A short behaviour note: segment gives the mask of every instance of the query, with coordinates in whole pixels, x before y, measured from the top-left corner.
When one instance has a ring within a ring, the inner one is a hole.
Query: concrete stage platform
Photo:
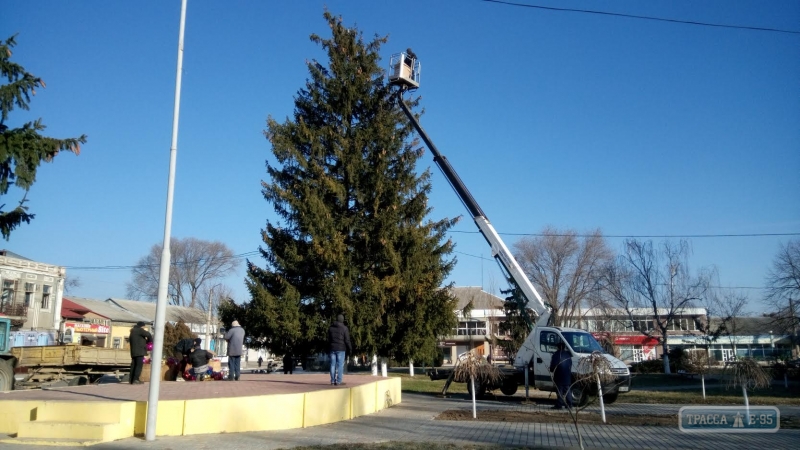
[[[401,379],[346,374],[345,385],[331,386],[329,374],[243,374],[239,381],[161,382],[156,431],[159,436],[277,430],[307,427],[341,421],[373,413],[401,402]],[[15,391],[0,394],[0,443],[19,443],[89,445],[144,434],[146,422],[149,383],[138,385],[116,383],[40,390]]]

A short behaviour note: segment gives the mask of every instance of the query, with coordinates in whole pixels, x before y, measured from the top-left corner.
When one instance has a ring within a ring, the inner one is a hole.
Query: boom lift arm
[[[538,317],[537,326],[547,326],[550,318],[550,310],[523,271],[482,210],[449,162],[438,150],[402,98],[402,93],[405,89],[401,88],[393,94],[397,99],[399,105],[434,156],[434,161],[440,169],[472,216],[479,230],[490,246],[494,257],[508,278],[523,295],[526,303],[517,305],[521,314],[528,324],[529,332],[533,327],[533,323],[527,312],[529,307],[535,311]]]

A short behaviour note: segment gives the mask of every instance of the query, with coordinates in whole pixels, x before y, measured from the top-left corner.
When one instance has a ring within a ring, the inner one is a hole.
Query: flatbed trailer
[[[9,350],[16,368],[27,368],[26,379],[14,383],[14,389],[32,389],[50,386],[79,385],[93,382],[104,375],[119,375],[129,370],[131,359],[129,350],[93,347],[70,344],[69,345],[14,347]]]

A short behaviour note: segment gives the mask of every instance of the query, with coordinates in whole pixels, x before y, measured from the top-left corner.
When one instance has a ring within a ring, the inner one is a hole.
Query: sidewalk
[[[278,449],[302,446],[396,441],[435,442],[459,444],[495,444],[512,446],[551,447],[578,447],[578,441],[572,425],[554,424],[465,421],[437,421],[432,419],[442,411],[450,409],[471,410],[471,403],[463,398],[438,398],[430,396],[404,393],[402,403],[379,413],[329,425],[287,431],[162,437],[151,443],[137,437],[91,447],[95,449],[139,449],[190,448],[194,450],[227,448],[240,449]],[[784,430],[770,434],[688,434],[678,431],[677,422],[675,427],[648,427],[585,425],[581,427],[586,448],[710,449],[717,450],[721,448],[728,450],[760,448],[779,449],[794,449],[800,441],[800,430]],[[607,414],[612,415],[617,412],[662,413],[677,412],[681,405],[635,405],[622,403],[609,406]],[[478,410],[509,408],[547,408],[550,404],[540,406],[512,404],[498,401],[479,401]],[[800,407],[786,407],[786,414],[800,415]],[[24,450],[51,450],[52,447],[15,447]],[[242,414],[258,414],[258,411],[242,411]]]

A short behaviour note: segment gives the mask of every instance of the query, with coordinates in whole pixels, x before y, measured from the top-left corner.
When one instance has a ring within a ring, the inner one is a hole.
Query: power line
[[[160,264],[154,264],[146,265],[139,264],[135,265],[118,265],[96,266],[65,266],[65,269],[76,270],[129,270],[140,267],[158,267]],[[220,259],[243,259],[251,256],[255,256],[259,254],[259,251],[251,251],[232,256],[219,258]],[[172,261],[171,265],[175,266],[198,263],[207,259],[202,257],[201,259],[184,262],[178,262]]]
[[[606,238],[723,238],[746,237],[787,237],[800,236],[800,232],[796,233],[757,233],[735,234],[698,234],[676,235],[600,235]],[[541,233],[497,233],[501,235],[512,236],[560,237],[573,236],[583,238],[592,237],[595,235],[577,234]],[[481,231],[452,230],[448,230],[449,233],[472,234],[479,234]]]
[[[770,288],[766,287],[745,286],[709,286],[710,288],[719,289],[732,289],[755,290],[766,290]],[[455,253],[483,260],[489,261],[493,261],[493,259],[484,257],[485,256],[475,255],[471,254],[454,250],[453,253]]]
[[[647,20],[703,26],[746,30],[755,31],[762,31],[792,34],[800,34],[800,31],[789,30],[774,28],[737,25],[719,24],[715,23],[695,21],[672,19],[650,16],[635,15],[631,14],[619,13],[591,10],[542,6],[498,0],[482,0],[485,2],[494,3],[512,6],[554,11],[567,12],[572,12],[601,15]]]

